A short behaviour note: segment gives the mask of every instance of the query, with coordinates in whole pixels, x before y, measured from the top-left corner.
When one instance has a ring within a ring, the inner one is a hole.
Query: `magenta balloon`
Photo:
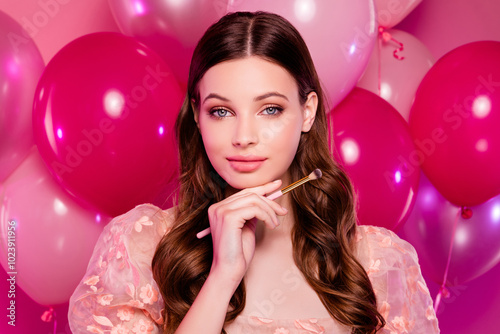
[[[52,305],[66,303],[84,274],[95,244],[105,224],[110,221],[110,218],[78,205],[54,180],[46,168],[35,147],[27,157],[0,187],[0,226],[2,230],[0,241],[0,262],[7,272],[15,272],[16,284],[38,303],[44,305]],[[8,232],[13,232],[9,239]]]
[[[368,65],[363,75],[358,82],[357,86],[368,90],[380,96],[390,103],[403,117],[408,122],[411,107],[413,103],[417,89],[425,75],[435,62],[433,56],[423,43],[410,34],[396,29],[392,29],[385,32],[403,45],[403,51],[397,53],[397,55],[405,58],[399,59],[394,56],[394,51],[401,47],[393,39],[385,42],[380,35],[380,42],[376,45],[371,57]],[[379,90],[379,81],[380,83],[380,93]]]
[[[377,10],[377,19],[379,25],[385,28],[392,28],[404,19],[416,6],[422,2],[422,0],[374,0],[375,5]]]
[[[497,287],[500,277],[500,264],[498,264],[486,273],[475,279],[469,282],[448,288],[449,294],[449,298],[443,298],[436,313],[439,320],[439,326],[442,333],[464,334],[479,333],[496,333],[498,330],[498,316],[500,313],[500,291]],[[436,295],[439,286],[423,275],[432,295]]]
[[[409,123],[411,132],[419,149],[419,159],[422,164],[422,169],[439,192],[452,203],[459,206],[472,206],[480,204],[500,193],[500,132],[498,128],[500,121],[500,42],[482,41],[464,45],[452,51],[438,60],[423,79],[417,93],[411,110]]]
[[[115,216],[129,210],[138,204],[153,201],[177,171],[177,152],[173,130],[175,119],[182,102],[182,94],[173,75],[168,67],[158,55],[132,38],[116,33],[95,33],[77,39],[64,47],[48,64],[37,88],[33,116],[35,139],[41,154],[48,167],[64,187],[77,198],[93,205],[111,216]]]
[[[371,0],[314,0],[300,1],[278,0],[274,1],[264,0],[236,0],[229,3],[228,11],[253,11],[262,10],[276,13],[281,15],[290,21],[302,35],[310,51],[331,108],[338,104],[351,90],[361,76],[367,65],[377,37],[377,27],[375,9]]]
[[[35,89],[40,76],[44,68],[44,64],[40,53],[36,45],[19,24],[0,10],[0,182],[7,178],[23,160],[34,143],[32,132],[32,108]]]
[[[423,273],[437,283],[442,284],[444,276],[454,224],[457,214],[461,212],[460,208],[452,204],[443,197],[426,177],[422,175],[416,202],[407,222],[401,231],[401,235],[415,247],[418,253]],[[448,275],[447,284],[453,286],[469,281],[485,273],[497,264],[500,260],[500,196],[496,196],[483,204],[471,207],[472,215],[471,219],[464,219],[460,216],[458,220]]]
[[[228,0],[182,0],[174,1],[152,0],[109,0],[110,7],[116,22],[123,33],[136,38],[160,54],[166,62],[170,65],[178,79],[184,86],[187,81],[190,61],[196,44],[207,28],[225,14]]]
[[[329,119],[333,122],[335,151],[336,160],[341,161],[352,180],[358,196],[359,204],[358,216],[360,224],[381,226],[396,231],[405,221],[413,206],[417,190],[420,170],[418,164],[412,164],[410,158],[415,149],[405,121],[389,103],[369,91],[359,88],[354,88],[350,94],[329,114]]]

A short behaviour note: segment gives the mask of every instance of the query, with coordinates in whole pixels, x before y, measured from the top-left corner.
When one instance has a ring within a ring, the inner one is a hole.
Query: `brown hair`
[[[165,302],[165,333],[174,333],[196,297],[207,277],[211,266],[213,254],[211,238],[196,239],[196,233],[209,226],[207,211],[210,205],[220,201],[224,198],[226,183],[212,167],[205,152],[201,136],[195,123],[191,100],[197,105],[199,101],[198,83],[209,68],[226,60],[257,56],[277,64],[286,69],[295,79],[298,85],[301,103],[305,103],[308,94],[313,91],[317,93],[319,100],[316,118],[310,131],[302,134],[296,155],[289,169],[291,178],[298,179],[318,168],[324,173],[321,179],[298,188],[291,193],[295,224],[292,231],[293,254],[295,263],[310,285],[316,292],[332,318],[351,327],[353,333],[374,333],[386,323],[377,310],[375,295],[367,274],[353,254],[356,229],[355,198],[350,180],[340,166],[332,159],[327,141],[328,134],[327,119],[319,80],[307,47],[297,30],[287,21],[278,15],[261,12],[237,12],[225,16],[207,30],[195,49],[190,68],[187,94],[176,123],[181,167],[179,201],[177,208],[174,228],[164,236],[158,246],[152,263],[154,276]],[[225,322],[233,321],[243,309],[245,304],[245,289],[243,279],[231,299]]]

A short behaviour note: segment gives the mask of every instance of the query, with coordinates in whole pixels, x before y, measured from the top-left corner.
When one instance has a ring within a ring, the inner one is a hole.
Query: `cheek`
[[[212,157],[216,155],[219,150],[220,145],[219,144],[217,140],[218,139],[216,136],[206,135],[202,135],[203,143],[206,152],[209,158],[212,159]]]
[[[297,149],[301,134],[301,126],[298,122],[294,121],[295,122],[282,123],[279,129],[276,125],[274,134],[272,144],[275,148],[275,152],[276,152],[284,158],[285,158],[289,161],[293,160]]]
[[[220,128],[215,129],[214,127],[200,125],[200,133],[202,137],[203,144],[207,155],[212,165],[216,168],[217,166],[217,159],[221,159],[221,153],[224,152],[228,141],[230,142],[230,138],[227,137],[228,131],[221,131]]]
[[[201,121],[200,123],[199,130],[203,140],[204,146],[207,148],[217,146],[219,141],[221,140],[221,134],[222,132],[215,127],[210,123]]]
[[[294,139],[295,137],[300,136],[301,130],[301,122],[300,118],[295,115],[291,115],[289,114],[272,121],[262,126],[261,135],[261,141],[265,143],[269,143],[275,141],[280,142]]]

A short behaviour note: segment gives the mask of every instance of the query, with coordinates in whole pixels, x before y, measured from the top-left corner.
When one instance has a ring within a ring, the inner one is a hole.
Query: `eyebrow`
[[[269,92],[262,95],[258,96],[254,98],[254,101],[260,101],[273,96],[281,97],[287,101],[289,101],[287,97],[284,95],[280,93],[276,92]],[[225,102],[229,102],[230,100],[222,96],[215,93],[210,93],[203,101],[204,104],[208,99],[212,99],[213,98],[221,100]]]

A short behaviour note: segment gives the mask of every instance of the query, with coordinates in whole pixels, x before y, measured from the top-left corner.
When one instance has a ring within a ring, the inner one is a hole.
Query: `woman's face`
[[[288,169],[296,153],[301,133],[309,131],[314,120],[317,104],[317,95],[313,91],[304,105],[300,103],[297,85],[294,78],[281,66],[258,57],[252,57],[222,62],[210,68],[199,82],[200,102],[195,118],[202,136],[205,149],[211,163],[220,176],[233,188],[240,189],[257,186],[281,178],[284,183],[288,183]]]

